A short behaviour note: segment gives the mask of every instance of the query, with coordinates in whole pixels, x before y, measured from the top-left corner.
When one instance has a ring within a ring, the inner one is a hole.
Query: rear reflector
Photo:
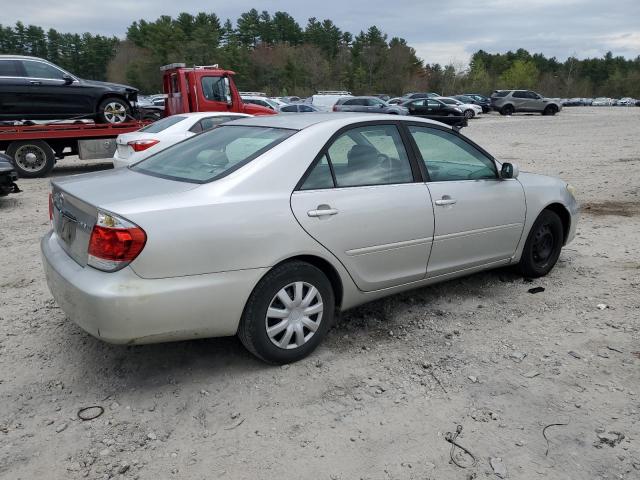
[[[159,140],[151,139],[145,139],[143,140],[137,140],[128,142],[127,145],[131,146],[134,151],[137,152],[143,151],[159,143]]]
[[[89,242],[87,264],[100,270],[111,272],[123,268],[136,258],[142,250],[146,242],[146,233],[139,227],[126,220],[111,214],[99,212],[97,222],[93,228]]]

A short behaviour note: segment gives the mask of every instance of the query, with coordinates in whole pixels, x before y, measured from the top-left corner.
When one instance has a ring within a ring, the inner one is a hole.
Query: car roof
[[[174,116],[188,117],[186,118],[203,117],[229,116],[250,117],[253,115],[230,111],[226,111],[222,112],[218,111],[211,111],[207,112],[197,112],[179,113]]]
[[[0,60],[36,60],[48,63],[52,63],[47,60],[39,57],[23,55],[1,54],[0,56]]]
[[[278,115],[258,116],[250,118],[244,118],[233,121],[233,125],[238,125],[255,126],[301,130],[319,124],[332,124],[337,128],[351,124],[360,122],[383,121],[408,121],[439,125],[443,125],[441,123],[426,119],[413,117],[401,118],[385,114],[358,113],[324,112],[315,112],[302,115]]]

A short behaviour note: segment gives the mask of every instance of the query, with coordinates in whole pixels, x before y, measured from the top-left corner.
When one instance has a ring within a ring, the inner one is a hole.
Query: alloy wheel
[[[105,106],[104,111],[104,117],[108,122],[113,124],[122,123],[126,120],[127,116],[127,112],[125,106],[118,102],[110,102]]]

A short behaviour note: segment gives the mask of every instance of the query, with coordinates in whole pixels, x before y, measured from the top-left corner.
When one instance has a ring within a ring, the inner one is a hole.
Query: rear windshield
[[[295,130],[254,126],[233,126],[229,125],[218,127],[208,132],[174,145],[133,165],[131,169],[139,172],[170,179],[195,183],[205,183],[221,178],[269,150],[293,134]]]
[[[183,116],[174,115],[159,120],[139,130],[139,131],[149,133],[158,133],[186,119],[187,117]]]

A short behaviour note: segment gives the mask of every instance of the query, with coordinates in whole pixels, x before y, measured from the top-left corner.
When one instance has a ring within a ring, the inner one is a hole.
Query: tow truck
[[[4,151],[12,160],[16,171],[20,177],[30,178],[46,176],[53,168],[57,160],[69,155],[78,155],[80,159],[87,160],[113,157],[116,147],[115,139],[118,135],[138,130],[150,122],[132,118],[124,123],[100,124],[80,120],[73,122],[51,122],[39,124],[11,124],[0,125],[0,151]],[[188,67],[183,63],[175,63],[161,67],[163,78],[163,90],[166,95],[164,116],[190,112],[218,111],[239,112],[255,115],[267,115],[276,114],[273,110],[256,105],[243,103],[233,78],[236,72],[219,68],[218,65]]]

